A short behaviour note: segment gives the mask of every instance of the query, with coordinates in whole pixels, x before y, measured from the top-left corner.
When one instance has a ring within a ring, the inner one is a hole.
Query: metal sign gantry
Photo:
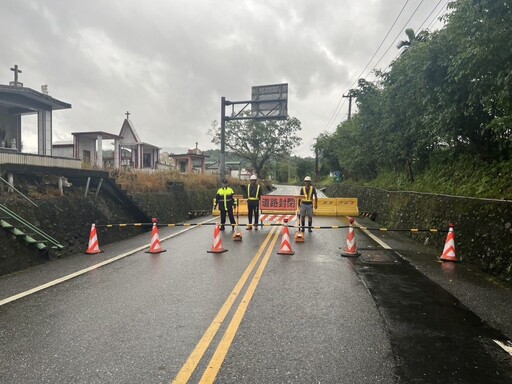
[[[252,99],[243,101],[228,101],[225,97],[221,97],[221,130],[220,167],[220,179],[225,179],[225,127],[226,121],[235,120],[285,120],[288,116],[287,112],[288,84],[274,84],[272,85],[258,86],[252,87]],[[226,117],[226,107],[231,106],[231,114]],[[242,106],[236,113],[235,106]]]

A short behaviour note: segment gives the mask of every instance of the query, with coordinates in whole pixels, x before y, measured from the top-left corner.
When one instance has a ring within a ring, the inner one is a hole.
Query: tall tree
[[[453,10],[447,17],[447,26],[443,32],[445,40],[451,45],[447,58],[447,75],[445,79],[444,90],[440,98],[444,105],[449,105],[451,113],[450,117],[459,124],[446,125],[450,128],[450,140],[457,149],[468,152],[488,161],[510,158],[512,149],[512,64],[512,52],[510,48],[510,36],[512,32],[512,4],[508,1],[472,0],[451,1],[448,6]]]
[[[321,133],[318,137],[315,145],[314,146],[315,150],[317,150],[321,159],[321,166],[326,167],[330,173],[330,171],[337,171],[341,170],[340,160],[338,154],[338,149],[341,143],[338,143],[338,137],[334,135],[330,135],[326,133]],[[314,162],[313,164],[313,171],[314,169]]]
[[[285,120],[233,120],[226,122],[225,133],[225,146],[229,151],[250,163],[255,173],[259,176],[263,176],[262,173],[270,159],[275,158],[280,159],[287,158],[293,150],[302,143],[302,138],[297,135],[301,128],[301,122],[296,118],[290,117]],[[221,136],[220,127],[217,122],[213,121],[210,133],[213,136],[212,143],[219,145]]]
[[[393,62],[391,71],[381,77],[383,88],[381,104],[381,110],[384,117],[381,121],[381,127],[383,142],[385,149],[382,153],[385,160],[397,170],[405,169],[409,182],[414,182],[417,164],[423,165],[428,162],[428,158],[436,140],[435,133],[426,123],[431,120],[433,91],[436,79],[431,77],[434,51],[431,42],[432,35],[425,36],[420,44],[416,44],[407,55],[402,55]]]
[[[409,40],[400,43],[398,47],[406,50],[407,54],[400,55],[392,64],[386,73],[378,73],[376,84],[361,79],[355,92],[359,112],[352,121],[339,123],[335,133],[322,138],[320,150],[333,160],[337,160],[347,176],[355,179],[376,177],[379,170],[406,170],[410,183],[415,180],[415,172],[426,168],[431,160],[438,158],[453,158],[470,155],[473,159],[482,159],[489,162],[506,161],[512,157],[512,51],[510,47],[510,36],[512,32],[512,3],[508,1],[482,0],[458,0],[449,2],[450,13],[444,17],[447,26],[433,33],[421,32],[418,37],[411,28],[406,31]]]
[[[302,182],[305,176],[313,176],[315,173],[315,159],[310,157],[305,158],[297,159],[296,164],[296,168],[297,178],[299,182]]]

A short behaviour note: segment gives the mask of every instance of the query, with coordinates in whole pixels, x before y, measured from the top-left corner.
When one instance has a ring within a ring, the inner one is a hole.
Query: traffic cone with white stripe
[[[341,255],[347,257],[356,257],[360,255],[357,249],[357,248],[354,229],[352,225],[355,219],[351,218],[349,220],[350,223],[349,228],[347,235],[346,245]]]
[[[287,223],[287,219],[284,220],[285,224],[283,228],[283,232],[281,244],[279,252],[276,254],[285,255],[291,255],[295,254],[291,247],[289,232]]]
[[[304,236],[303,227],[301,227],[301,218],[300,213],[297,209],[296,214],[296,216],[297,222],[299,226],[299,230],[295,233],[295,242],[298,243],[303,243],[304,241]]]
[[[238,221],[235,226],[233,237],[233,240],[236,241],[242,241],[242,234],[240,230],[239,231]]]
[[[90,235],[89,239],[88,248],[86,252],[84,253],[89,254],[97,254],[102,252],[104,252],[99,249],[99,245],[96,228],[94,222],[91,227]]]
[[[150,248],[146,253],[156,254],[161,253],[167,251],[163,249],[160,242],[158,228],[156,222],[153,222],[152,233],[151,239]]]
[[[300,229],[300,227],[299,226],[299,231],[296,232],[294,238],[295,236],[295,242],[298,243],[304,243],[304,234]]]
[[[218,223],[215,226],[213,242],[211,250],[207,251],[209,253],[220,253],[225,252],[228,250],[223,248],[223,244],[222,243],[220,227]]]
[[[449,231],[446,239],[445,244],[442,255],[441,254],[440,260],[443,261],[459,262],[460,261],[457,257],[455,251],[455,237],[453,228],[453,224],[449,224]]]

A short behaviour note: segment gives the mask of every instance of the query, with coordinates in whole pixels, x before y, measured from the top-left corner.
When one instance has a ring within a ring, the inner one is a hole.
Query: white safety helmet
[[[253,175],[250,176],[250,180],[257,180],[257,176],[253,174]]]
[[[304,179],[304,182],[309,181],[311,181],[311,177],[310,176],[306,176]]]

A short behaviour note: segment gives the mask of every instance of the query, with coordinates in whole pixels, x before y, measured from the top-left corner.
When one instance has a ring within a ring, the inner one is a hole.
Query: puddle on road
[[[396,253],[391,250],[362,250],[364,251],[359,250],[361,254],[360,256],[361,260],[365,263],[378,263],[380,264],[385,263],[390,264],[397,263],[396,257]]]

